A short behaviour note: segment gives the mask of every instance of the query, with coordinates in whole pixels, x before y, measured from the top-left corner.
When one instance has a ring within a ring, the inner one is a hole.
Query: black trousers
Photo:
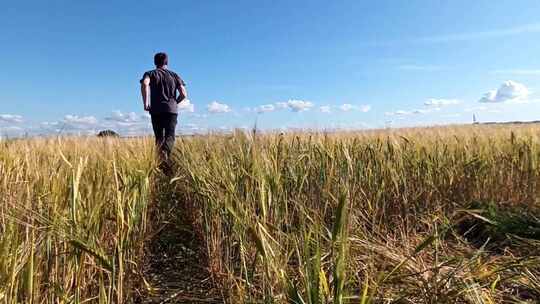
[[[171,153],[174,147],[175,139],[175,131],[177,123],[178,114],[170,113],[152,113],[151,118],[153,129],[156,141],[156,146],[161,159],[165,160],[169,159]]]

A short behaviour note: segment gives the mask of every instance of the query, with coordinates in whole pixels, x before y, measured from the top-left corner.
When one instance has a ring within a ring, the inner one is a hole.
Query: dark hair
[[[156,54],[155,54],[154,58],[154,62],[157,67],[162,67],[160,66],[168,65],[168,57],[166,53],[161,52]]]

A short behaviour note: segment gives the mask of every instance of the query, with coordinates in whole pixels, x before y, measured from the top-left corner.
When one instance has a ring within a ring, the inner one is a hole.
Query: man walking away
[[[187,96],[184,81],[174,72],[168,69],[168,56],[164,53],[157,53],[154,57],[155,69],[144,73],[143,77],[140,81],[141,85],[141,92],[145,111],[149,111],[156,140],[156,145],[159,155],[161,161],[167,161],[170,157],[175,141],[175,131],[177,123],[178,111],[178,103],[182,102]]]

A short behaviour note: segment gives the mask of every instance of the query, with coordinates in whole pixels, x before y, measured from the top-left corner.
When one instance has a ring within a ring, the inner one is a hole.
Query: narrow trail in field
[[[141,302],[150,304],[159,303],[225,303],[219,289],[215,285],[209,272],[203,243],[193,231],[193,226],[187,218],[181,202],[177,199],[173,189],[167,185],[169,180],[164,178],[164,184],[155,186],[160,190],[156,192],[157,205],[153,208],[159,208],[159,219],[159,223],[154,223],[155,229],[153,237],[148,243],[146,261],[143,271],[144,276],[150,286],[148,293]],[[150,221],[158,220],[149,218]],[[162,182],[161,178],[156,182]]]

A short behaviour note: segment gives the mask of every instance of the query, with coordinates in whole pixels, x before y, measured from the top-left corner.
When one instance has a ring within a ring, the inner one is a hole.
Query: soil
[[[157,223],[152,223],[154,232],[146,247],[145,264],[142,270],[143,276],[147,282],[144,294],[138,302],[146,304],[163,303],[226,303],[222,291],[212,278],[208,265],[204,243],[195,232],[183,205],[175,196],[170,186],[158,186],[159,190],[154,197],[160,202],[154,205],[154,219]],[[167,180],[162,177],[156,182]],[[162,185],[168,185],[168,183],[162,183]]]

